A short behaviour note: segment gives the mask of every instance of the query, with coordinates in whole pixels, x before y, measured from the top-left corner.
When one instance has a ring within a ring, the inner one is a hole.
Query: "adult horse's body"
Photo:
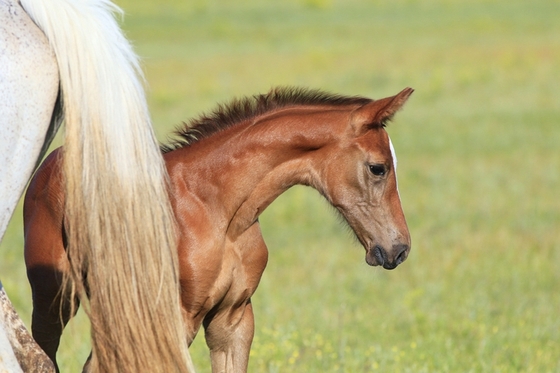
[[[303,184],[317,189],[345,218],[366,250],[366,263],[392,269],[405,260],[410,249],[410,238],[398,195],[396,175],[396,158],[384,125],[405,102],[413,90],[408,88],[395,96],[375,101],[366,98],[331,96],[314,91],[282,89],[220,107],[211,116],[203,117],[180,132],[181,139],[164,149],[164,158],[171,181],[170,192],[179,230],[178,248],[182,300],[190,342],[203,324],[205,328],[214,372],[246,372],[254,325],[251,301],[267,262],[267,250],[260,231],[258,217],[273,200],[292,185]],[[60,306],[58,279],[69,267],[64,247],[64,194],[60,178],[59,152],[54,152],[43,164],[32,181],[25,199],[24,218],[26,240],[25,254],[29,277],[34,293],[33,329],[37,340],[54,360],[59,336],[62,330],[56,311]],[[89,290],[97,286],[87,278]]]
[[[63,164],[64,171],[65,211],[67,248],[72,257],[72,269],[64,273],[80,284],[82,274],[87,272],[89,281],[97,284],[89,296],[88,314],[92,323],[93,358],[90,367],[92,371],[117,372],[186,372],[190,364],[179,297],[178,259],[175,247],[175,225],[167,191],[166,172],[152,129],[138,69],[138,60],[111,14],[118,9],[107,0],[0,0],[0,238],[4,232],[18,200],[38,161],[64,116],[66,131]],[[15,355],[25,358],[29,355],[21,348],[23,327],[16,328],[15,315],[6,297],[0,297],[0,371],[15,348]],[[138,209],[138,199],[147,201]]]

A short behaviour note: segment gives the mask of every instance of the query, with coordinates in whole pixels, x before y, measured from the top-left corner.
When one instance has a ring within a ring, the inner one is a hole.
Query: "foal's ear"
[[[399,93],[397,95],[377,100],[365,105],[353,112],[351,120],[353,128],[359,133],[362,133],[372,128],[384,127],[387,123],[401,107],[405,104],[409,97],[414,91],[412,88],[406,88]]]

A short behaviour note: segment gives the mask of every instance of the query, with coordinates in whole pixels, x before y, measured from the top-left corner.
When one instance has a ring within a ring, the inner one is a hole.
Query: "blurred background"
[[[116,3],[125,10],[122,26],[143,60],[149,102],[158,137],[164,143],[169,133],[182,122],[232,98],[266,92],[279,84],[323,89],[329,92],[378,98],[392,95],[409,86],[417,90],[388,128],[399,158],[399,188],[413,243],[410,258],[393,272],[370,267],[364,261],[365,252],[316,191],[297,186],[280,197],[262,216],[263,233],[270,250],[269,263],[253,301],[257,327],[248,371],[254,372],[559,372],[560,364],[560,3],[556,0],[286,0],[280,1],[226,0],[120,0]],[[23,237],[20,206],[1,245],[0,278],[17,309],[29,327],[32,303],[22,255]],[[63,371],[79,371],[89,352],[87,319],[82,314],[67,329],[59,355]],[[201,331],[191,350],[198,372],[210,372],[210,361]]]

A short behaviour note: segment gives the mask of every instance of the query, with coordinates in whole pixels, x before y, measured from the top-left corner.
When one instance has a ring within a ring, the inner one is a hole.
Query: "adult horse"
[[[152,130],[140,76],[137,59],[114,19],[112,14],[119,9],[107,0],[0,0],[0,129],[0,238],[37,162],[64,116],[66,132],[62,171],[64,182],[60,187],[65,191],[65,211],[67,250],[73,261],[66,269],[64,282],[69,293],[85,294],[74,285],[82,283],[82,274],[87,273],[90,285],[87,312],[91,320],[93,356],[90,366],[91,371],[116,372],[181,372],[192,370],[179,300],[178,262],[175,239],[175,224],[168,196],[166,170]],[[3,313],[0,318],[0,358],[10,355],[5,341],[19,345],[12,320]],[[0,299],[9,310],[6,296]]]
[[[406,101],[413,90],[407,88],[395,96],[378,100],[356,97],[346,97],[299,89],[277,89],[269,93],[236,101],[194,121],[178,132],[179,140],[162,148],[170,180],[171,198],[179,230],[178,248],[182,304],[186,316],[189,341],[194,338],[200,326],[204,324],[214,372],[245,372],[254,329],[251,301],[267,262],[267,250],[259,228],[258,216],[276,197],[295,184],[308,185],[318,190],[344,217],[366,250],[366,263],[393,269],[407,258],[410,248],[410,238],[397,189],[395,153],[384,125]],[[65,294],[59,296],[61,289],[57,280],[70,269],[65,249],[65,231],[68,227],[63,210],[65,195],[61,180],[60,149],[50,155],[38,170],[29,187],[24,203],[25,257],[34,298],[33,335],[54,361],[61,330],[73,313],[65,312],[63,321],[55,310],[68,308]],[[95,284],[86,273],[87,288],[94,289]]]

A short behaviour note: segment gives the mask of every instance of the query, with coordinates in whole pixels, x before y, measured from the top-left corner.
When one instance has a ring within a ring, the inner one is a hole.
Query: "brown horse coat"
[[[193,122],[179,133],[180,140],[164,148],[164,157],[170,179],[170,193],[179,231],[178,244],[181,296],[189,337],[191,342],[202,324],[205,328],[214,372],[245,372],[254,329],[251,301],[267,262],[268,253],[260,231],[258,217],[276,197],[295,184],[307,185],[316,189],[341,213],[365,248],[367,263],[392,269],[405,260],[410,249],[410,237],[399,199],[395,169],[396,158],[385,125],[410,96],[412,89],[406,89],[397,95],[379,100],[328,95],[315,91],[292,89],[278,89],[264,95],[237,101]],[[25,201],[26,262],[34,296],[33,334],[53,360],[63,326],[57,323],[60,304],[58,279],[68,268],[68,260],[64,249],[63,196],[58,156],[56,151],[47,158],[31,183]],[[65,323],[72,315],[62,302]]]

